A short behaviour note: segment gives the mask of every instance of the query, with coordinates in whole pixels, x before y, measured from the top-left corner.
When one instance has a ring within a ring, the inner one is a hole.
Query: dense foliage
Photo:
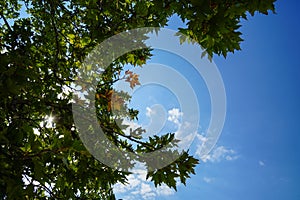
[[[77,71],[85,57],[97,44],[110,37],[123,31],[139,27],[163,27],[167,25],[169,16],[177,14],[188,26],[178,30],[191,37],[203,46],[209,55],[216,54],[226,56],[228,52],[233,52],[240,49],[241,35],[239,31],[240,20],[258,12],[268,14],[269,10],[274,11],[274,0],[184,0],[180,1],[170,0],[133,1],[129,0],[75,0],[71,1],[59,0],[0,0],[0,89],[0,199],[114,199],[112,185],[118,182],[125,183],[128,173],[110,168],[96,160],[83,145],[74,126],[71,101],[72,95],[72,87]],[[174,134],[170,133],[160,137],[152,137],[145,141],[141,139],[143,129],[133,130],[130,135],[125,135],[115,122],[123,117],[136,118],[138,111],[127,107],[126,101],[130,100],[130,96],[113,90],[112,84],[123,78],[133,87],[138,84],[138,76],[128,70],[122,78],[120,72],[125,64],[142,65],[151,57],[151,50],[145,49],[126,54],[113,62],[102,76],[97,88],[95,96],[99,121],[106,131],[107,137],[119,147],[135,153],[152,151],[172,142]],[[185,182],[199,161],[186,152],[167,167],[149,172],[147,177],[157,185],[164,183],[176,190],[176,181]],[[112,118],[112,110],[118,111],[116,118]],[[118,103],[110,104],[112,98]],[[53,116],[53,121],[49,120]]]

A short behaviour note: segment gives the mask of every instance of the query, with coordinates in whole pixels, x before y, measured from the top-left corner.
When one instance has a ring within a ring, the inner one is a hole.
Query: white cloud
[[[259,163],[259,165],[263,167],[264,165],[265,167],[265,163],[264,162],[260,160]]]
[[[176,108],[174,108],[168,111],[168,121],[170,121],[174,123],[179,126],[180,124],[179,119],[182,117],[183,113],[178,110],[180,109]]]
[[[130,184],[124,184],[118,183],[115,185],[114,186],[114,192],[119,193],[124,193],[137,187],[141,184],[141,180],[137,179],[133,174],[131,174],[127,177],[128,179],[128,183]]]
[[[196,137],[197,140],[196,141],[197,146],[195,154],[197,156],[204,162],[209,162],[207,161],[214,162],[219,162],[223,160],[232,161],[238,159],[239,157],[237,153],[237,152],[232,149],[227,148],[224,146],[218,146],[216,145],[211,152],[207,155],[203,155],[203,149],[204,145],[208,140],[208,138],[203,134],[197,134]]]
[[[211,183],[213,180],[213,178],[205,177],[204,176],[203,181],[207,183]]]
[[[196,155],[201,156],[200,159],[202,159],[203,162],[209,162],[207,161],[214,162],[219,162],[222,160],[232,161],[238,159],[239,156],[237,154],[234,150],[230,149],[227,148],[223,146],[215,147],[210,154],[209,154],[205,156],[200,155],[202,146],[200,145],[198,145],[198,147],[196,151]]]
[[[228,155],[225,157],[226,160],[231,161],[238,159],[240,157],[237,155],[232,155],[234,156]],[[235,151],[233,151],[233,154],[235,154]]]
[[[196,132],[192,133],[194,132],[189,132],[189,130],[183,130],[185,129],[181,130],[183,129],[176,131],[175,134],[175,138],[179,140],[178,144],[178,148],[176,148],[180,151],[183,150],[187,151],[191,145],[194,140],[194,139],[197,134]]]
[[[153,112],[153,111],[150,107],[146,107],[146,115],[147,117],[151,117],[151,115]]]
[[[208,140],[207,137],[206,137],[201,134],[197,134],[197,136],[196,134],[197,138],[201,143],[202,144],[206,142]]]
[[[142,183],[141,186],[140,193],[144,199],[151,199],[155,197],[156,195],[156,194],[151,187],[150,184]]]
[[[179,140],[178,145],[178,149],[179,151],[183,150],[187,151],[188,150],[198,134],[197,133],[197,128],[198,128],[196,124],[198,124],[191,121],[184,121],[180,124],[178,124],[179,126],[177,130],[175,131],[174,131],[176,140]]]
[[[146,170],[140,169],[136,169],[133,173],[128,176],[128,184],[124,185],[120,183],[115,184],[114,187],[113,187],[117,197],[121,195],[123,200],[133,200],[137,199],[146,200],[152,200],[159,199],[160,197],[173,195],[176,192],[172,189],[171,189],[165,185],[163,185],[156,187],[154,185],[151,181],[147,181],[146,178]]]
[[[157,192],[158,196],[169,196],[175,194],[175,191],[167,186],[165,185],[163,185],[157,188]]]

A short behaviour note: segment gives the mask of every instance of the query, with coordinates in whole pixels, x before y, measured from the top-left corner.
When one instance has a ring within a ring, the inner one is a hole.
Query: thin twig
[[[0,15],[1,17],[4,21],[6,25],[10,32],[13,32],[8,22],[2,13]]]

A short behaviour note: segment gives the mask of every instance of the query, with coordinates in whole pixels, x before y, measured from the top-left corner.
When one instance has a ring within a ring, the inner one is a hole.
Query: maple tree
[[[57,0],[8,0],[0,2],[0,88],[0,199],[115,199],[112,188],[115,183],[126,183],[127,172],[113,169],[103,164],[93,157],[83,144],[74,125],[71,103],[74,79],[78,77],[77,70],[87,55],[98,44],[117,33],[139,27],[163,27],[167,25],[169,17],[176,14],[186,23],[186,27],[179,28],[179,31],[192,38],[205,48],[207,53],[227,56],[227,53],[240,50],[241,34],[239,30],[241,18],[247,19],[248,13],[254,15],[256,11],[267,15],[269,10],[274,11],[274,0],[203,0],[163,1],[157,0],[147,1],[115,0],[111,1],[99,0],[75,0],[71,1]],[[139,112],[133,108],[128,108],[126,103],[131,99],[128,94],[112,90],[113,83],[120,79],[120,73],[126,63],[135,66],[143,65],[151,56],[151,49],[143,49],[128,53],[116,59],[103,73],[95,91],[95,98],[99,123],[104,127],[107,138],[120,148],[138,154],[155,151],[166,145],[173,145],[174,133],[151,137],[146,141],[141,140],[144,129],[131,130],[130,135],[126,135],[116,121],[126,116],[135,120]],[[164,183],[176,190],[176,181],[185,183],[199,161],[184,151],[172,164],[160,169],[156,169],[148,163],[151,168],[147,176],[156,186]],[[139,84],[138,75],[128,70],[124,78],[132,88]],[[112,121],[112,114],[117,116]],[[84,105],[85,101],[78,99]],[[158,156],[156,162],[160,162]]]

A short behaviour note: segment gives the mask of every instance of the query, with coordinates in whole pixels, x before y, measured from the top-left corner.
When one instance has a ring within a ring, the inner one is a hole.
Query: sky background
[[[283,199],[296,200],[300,199],[299,181],[300,177],[300,126],[300,63],[299,59],[300,31],[299,15],[300,2],[295,0],[280,1],[276,2],[276,13],[268,16],[257,14],[253,17],[249,17],[248,21],[243,21],[241,31],[243,35],[242,51],[231,54],[225,59],[221,57],[214,57],[214,61],[218,67],[224,82],[227,98],[227,114],[225,124],[220,139],[208,158],[201,161],[196,170],[196,175],[187,181],[187,186],[179,185],[177,193],[164,187],[156,189],[150,183],[142,181],[144,177],[143,173],[128,177],[131,184],[126,186],[116,185],[115,190],[118,198],[129,199],[190,199],[239,200],[266,199],[279,200]],[[176,115],[179,120],[181,116],[175,96],[170,101],[174,103],[168,106],[164,112],[167,127],[176,126]],[[145,117],[140,120],[147,125],[151,116],[151,105],[166,99],[155,99],[140,102],[138,97],[135,102],[139,102],[141,112]],[[208,122],[210,110],[201,105],[201,126],[198,131],[201,135]],[[200,76],[198,86],[204,100],[204,105],[209,104],[205,90]],[[174,28],[181,23],[174,19],[169,28]],[[144,96],[143,91],[136,95]],[[201,141],[201,136],[195,139]]]

